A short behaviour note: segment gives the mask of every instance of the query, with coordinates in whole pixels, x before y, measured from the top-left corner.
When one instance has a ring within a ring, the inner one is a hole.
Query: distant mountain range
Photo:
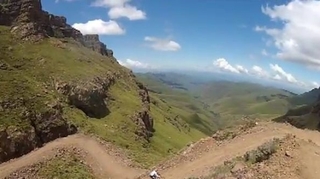
[[[307,105],[313,103],[319,94],[319,89],[314,89],[308,92],[298,94],[285,89],[280,89],[269,85],[239,80],[222,75],[215,76],[211,74],[211,76],[206,73],[192,73],[163,72],[159,73],[136,73],[137,78],[143,82],[152,93],[159,95],[159,98],[169,98],[177,103],[177,96],[185,95],[192,96],[189,100],[205,104],[207,110],[226,118],[242,115],[252,115],[260,117],[274,117],[284,115],[289,110],[303,105]]]

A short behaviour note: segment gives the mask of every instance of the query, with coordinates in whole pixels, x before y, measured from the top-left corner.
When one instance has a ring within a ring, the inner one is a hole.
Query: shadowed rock
[[[11,26],[11,32],[19,38],[26,40],[37,41],[42,39],[46,37],[67,38],[72,38],[79,42],[85,46],[103,55],[113,57],[113,50],[107,49],[105,44],[99,41],[99,36],[94,34],[92,35],[87,35],[83,36],[80,31],[67,24],[67,19],[62,16],[58,16],[54,15],[42,10],[42,5],[40,0],[0,0],[0,25]]]

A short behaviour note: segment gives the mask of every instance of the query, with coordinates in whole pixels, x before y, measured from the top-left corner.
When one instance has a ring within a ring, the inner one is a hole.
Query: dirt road
[[[201,176],[206,174],[213,166],[221,165],[225,161],[244,154],[248,151],[256,148],[265,142],[274,138],[281,138],[288,134],[293,134],[302,139],[307,140],[311,140],[320,146],[320,133],[316,131],[311,131],[298,129],[291,126],[283,124],[270,123],[260,126],[259,126],[252,130],[252,132],[244,135],[239,136],[217,147],[213,147],[210,151],[193,161],[179,162],[179,165],[175,168],[170,168],[161,172],[165,178],[177,178],[181,179],[186,178],[193,176]]]
[[[290,133],[295,135],[299,138],[307,140],[312,140],[315,144],[320,145],[320,133],[316,131],[301,130],[285,124],[270,123],[266,123],[253,128],[249,133],[238,136],[233,139],[211,148],[205,153],[200,155],[194,161],[178,161],[179,164],[159,172],[167,179],[181,179],[195,176],[204,175],[212,167],[223,163],[223,161],[233,158],[238,155],[242,155],[247,151],[253,149],[267,141],[275,137],[281,138]],[[125,166],[114,157],[108,154],[100,143],[89,137],[81,135],[74,135],[68,137],[56,140],[35,151],[32,152],[22,157],[0,165],[0,178],[3,178],[13,172],[25,166],[33,164],[40,161],[45,157],[49,157],[54,154],[54,149],[70,145],[75,145],[88,153],[86,161],[92,168],[97,177],[103,179],[111,178],[118,179],[132,179],[146,171]],[[306,167],[309,163],[305,163]]]
[[[38,162],[46,158],[50,158],[55,154],[55,150],[59,147],[75,146],[87,152],[89,154],[85,159],[87,164],[89,164],[92,168],[96,177],[106,179],[110,178],[115,179],[131,179],[135,176],[139,175],[143,170],[131,168],[124,165],[116,158],[110,155],[106,152],[105,147],[98,142],[93,138],[78,134],[59,139],[54,141],[47,144],[43,147],[17,159],[4,163],[0,165],[0,178],[2,179],[11,173],[21,168]]]

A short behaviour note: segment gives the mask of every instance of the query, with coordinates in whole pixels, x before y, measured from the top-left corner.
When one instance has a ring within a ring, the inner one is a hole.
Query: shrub
[[[248,152],[244,155],[245,161],[252,163],[252,164],[261,162],[269,159],[271,155],[275,153],[279,144],[279,139],[272,139],[274,140],[265,143],[260,146],[255,150],[253,150]]]

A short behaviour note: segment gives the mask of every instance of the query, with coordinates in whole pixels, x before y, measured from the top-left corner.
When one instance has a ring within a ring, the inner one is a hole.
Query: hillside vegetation
[[[5,19],[0,19],[0,48],[1,52],[0,63],[0,163],[13,158],[18,157],[57,138],[80,132],[93,134],[105,140],[113,143],[121,147],[130,155],[132,159],[144,166],[149,166],[161,160],[165,157],[179,150],[187,144],[213,132],[214,124],[211,120],[204,121],[200,120],[196,125],[189,121],[189,113],[184,113],[184,110],[172,107],[164,101],[155,96],[150,97],[144,85],[137,80],[130,70],[120,66],[113,56],[113,52],[98,40],[96,35],[83,35],[65,23],[66,19],[62,17],[51,15],[41,9],[41,2],[34,0],[26,0],[20,1],[13,0],[9,1],[0,1],[5,9],[0,9]],[[21,146],[14,148],[9,146]],[[20,3],[24,3],[22,7]]]
[[[299,128],[315,130],[320,130],[320,88],[318,88],[302,94],[291,99],[289,100],[298,105],[294,108],[290,109],[283,115],[274,119],[273,120],[273,121],[280,122],[287,122]]]
[[[187,110],[194,109],[201,109],[202,113],[210,113],[211,117],[216,121],[218,121],[220,126],[233,125],[237,124],[244,117],[264,119],[268,119],[280,116],[286,113],[288,109],[295,108],[298,104],[293,102],[300,98],[304,98],[298,95],[285,90],[273,88],[246,82],[219,81],[215,79],[209,80],[203,80],[186,75],[171,73],[140,73],[136,76],[142,81],[143,81],[151,92],[161,98],[170,101],[177,106],[183,107]]]
[[[261,85],[243,82],[233,82],[221,81],[219,82],[214,82],[209,84],[203,85],[199,91],[200,97],[214,109],[219,113],[228,114],[241,114],[250,115],[254,114],[269,115],[277,115],[284,114],[291,106],[287,99],[296,95],[280,89],[276,89],[271,87],[266,87]]]

